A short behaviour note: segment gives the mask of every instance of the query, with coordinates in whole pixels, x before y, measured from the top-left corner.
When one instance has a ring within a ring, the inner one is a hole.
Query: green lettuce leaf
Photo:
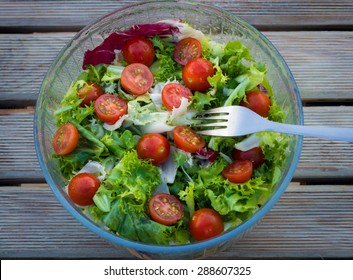
[[[135,149],[131,151],[127,151],[115,167],[111,171],[109,176],[107,177],[106,182],[107,186],[113,188],[116,193],[122,197],[129,197],[134,204],[145,205],[151,197],[153,191],[161,181],[160,178],[160,174],[158,168],[146,160],[140,160]]]

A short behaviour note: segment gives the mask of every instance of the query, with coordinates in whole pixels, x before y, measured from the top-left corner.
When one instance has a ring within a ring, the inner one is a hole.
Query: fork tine
[[[234,135],[230,135],[228,130],[226,129],[228,128],[221,128],[217,129],[203,130],[195,131],[199,134],[211,136],[221,136],[219,135],[226,136],[232,136]]]
[[[193,127],[201,128],[206,127],[213,127],[215,128],[220,127],[224,128],[227,127],[227,121],[223,121],[221,122],[214,122],[206,123],[194,124]]]
[[[206,114],[229,114],[229,107],[232,107],[230,106],[226,106],[224,107],[220,107],[208,110],[201,112],[199,113]]]
[[[201,115],[203,116],[197,116],[193,119],[198,120],[228,120],[229,116],[227,115],[217,115],[209,116],[205,116]]]

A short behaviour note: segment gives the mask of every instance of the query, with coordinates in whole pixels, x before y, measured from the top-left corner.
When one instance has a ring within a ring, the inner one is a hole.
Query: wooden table
[[[36,157],[33,136],[33,120],[37,95],[43,78],[54,58],[76,32],[91,21],[104,14],[138,1],[12,1],[0,0],[0,251],[1,259],[36,258],[102,258],[125,259],[133,258],[127,251],[115,248],[82,226],[58,203],[45,181]],[[305,123],[314,125],[353,126],[353,0],[347,0],[286,0],[240,0],[234,1],[212,0],[202,2],[222,8],[243,18],[263,32],[279,50],[288,63],[297,81],[304,107]],[[276,206],[250,234],[227,250],[214,256],[218,259],[295,258],[353,258],[353,144],[349,143],[305,138],[301,158],[292,182]]]

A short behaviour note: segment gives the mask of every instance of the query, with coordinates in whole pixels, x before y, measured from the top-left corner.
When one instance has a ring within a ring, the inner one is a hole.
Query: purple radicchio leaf
[[[267,95],[269,94],[266,88],[261,84],[258,85],[259,90]]]
[[[205,147],[201,149],[200,149],[195,152],[197,158],[207,163],[207,164],[211,164],[216,160],[218,156],[218,152],[215,151],[209,148]]]

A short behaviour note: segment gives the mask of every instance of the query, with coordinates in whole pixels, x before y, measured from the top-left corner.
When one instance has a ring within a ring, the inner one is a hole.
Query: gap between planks
[[[353,49],[352,45],[353,37],[353,31],[347,32],[302,32],[268,32],[264,33],[284,57],[296,80],[303,102],[342,102],[353,102]],[[0,85],[0,107],[23,107],[35,104],[43,79],[52,62],[61,49],[72,37],[75,33],[39,33],[37,34],[0,34],[0,75],[3,81]],[[21,75],[19,80],[19,72]]]

